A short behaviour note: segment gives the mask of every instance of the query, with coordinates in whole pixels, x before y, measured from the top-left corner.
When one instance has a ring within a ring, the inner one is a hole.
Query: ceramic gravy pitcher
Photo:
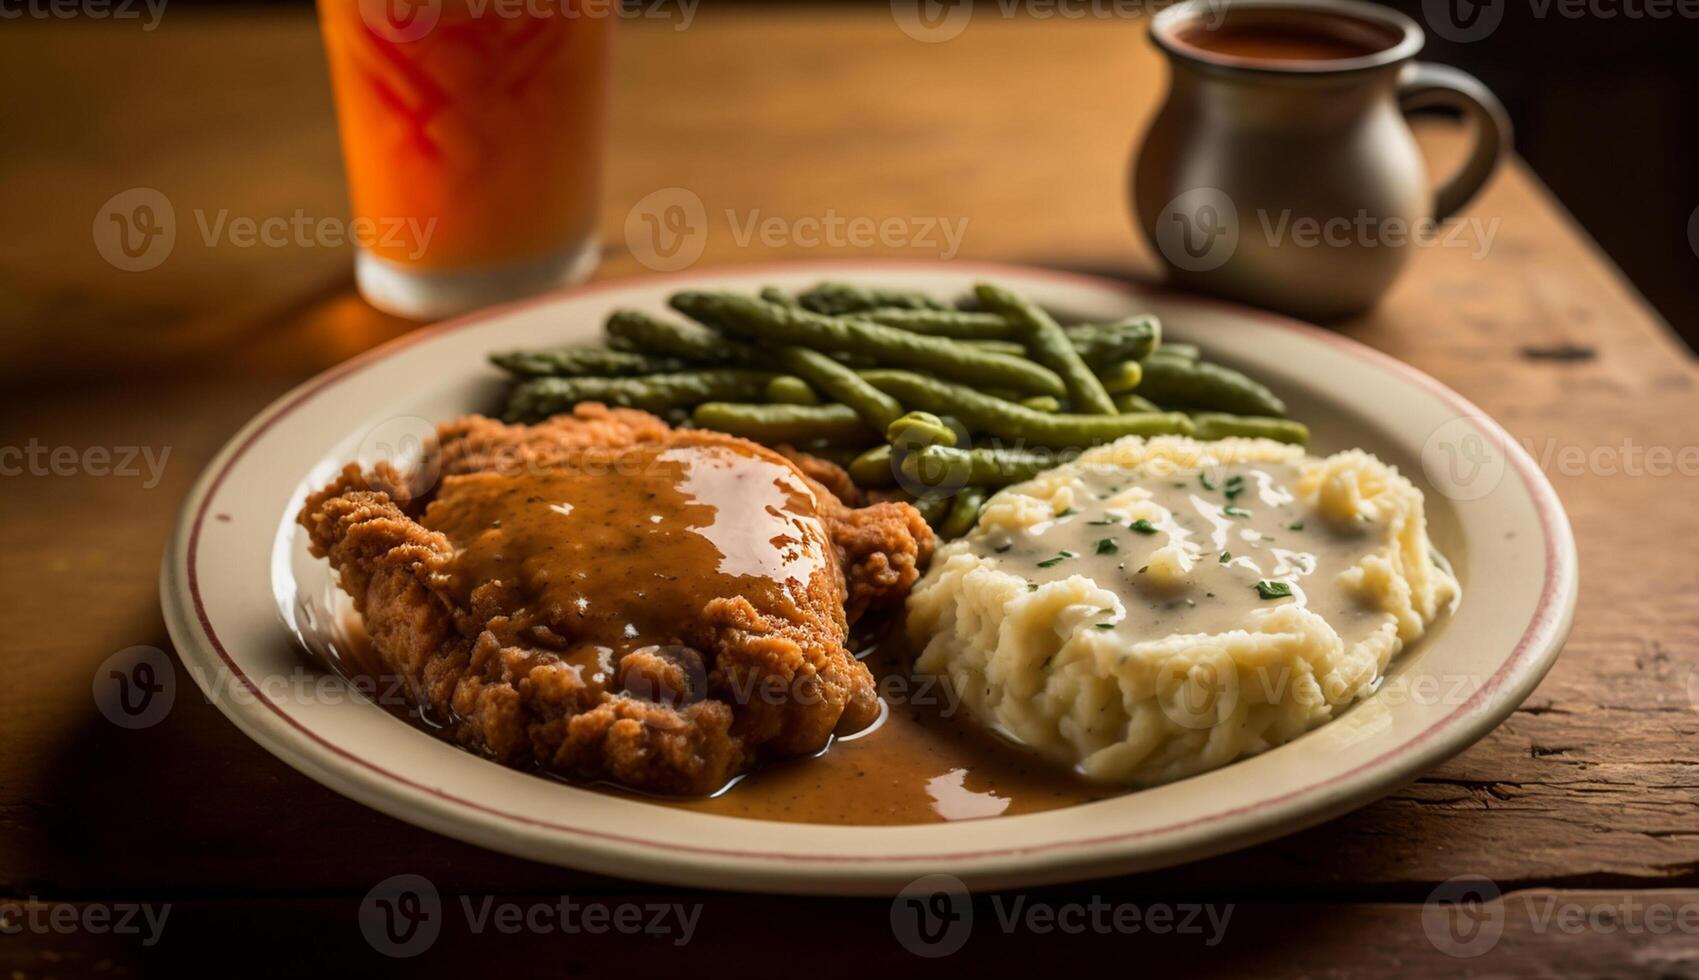
[[[1415,22],[1391,9],[1352,0],[1188,0],[1154,17],[1150,35],[1172,65],[1172,86],[1134,161],[1133,193],[1137,219],[1165,263],[1173,284],[1315,319],[1334,319],[1366,310],[1387,290],[1418,242],[1435,240],[1437,223],[1454,215],[1480,189],[1509,145],[1510,125],[1499,101],[1474,78],[1453,68],[1413,61],[1425,38]],[[1427,107],[1457,108],[1476,126],[1477,141],[1459,173],[1433,190],[1404,113]]]

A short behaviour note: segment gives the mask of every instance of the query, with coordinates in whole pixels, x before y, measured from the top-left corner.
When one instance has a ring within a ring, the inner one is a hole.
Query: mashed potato
[[[1427,537],[1422,493],[1393,468],[1356,449],[1319,460],[1292,446],[1248,438],[1204,443],[1176,437],[1133,438],[1088,451],[1075,461],[1000,492],[988,502],[973,533],[942,548],[908,600],[908,629],[920,672],[946,676],[978,721],[1098,780],[1145,785],[1192,775],[1278,745],[1327,720],[1370,689],[1392,659],[1458,597],[1459,585]]]

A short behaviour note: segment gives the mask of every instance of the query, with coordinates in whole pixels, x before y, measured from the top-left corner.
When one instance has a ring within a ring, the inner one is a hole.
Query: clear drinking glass
[[[358,290],[375,307],[410,318],[436,318],[585,279],[598,261],[597,224],[612,5],[578,0],[534,0],[521,4],[474,0],[317,0],[337,109],[351,204]]]

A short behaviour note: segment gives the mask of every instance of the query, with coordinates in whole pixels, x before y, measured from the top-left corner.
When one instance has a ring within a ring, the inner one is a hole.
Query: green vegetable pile
[[[505,410],[508,422],[535,422],[587,401],[648,410],[679,424],[715,429],[767,444],[788,444],[843,463],[857,484],[911,499],[943,537],[955,537],[970,529],[989,489],[1024,480],[1086,448],[1131,435],[1179,434],[1209,440],[1245,435],[1303,444],[1309,434],[1267,387],[1237,371],[1205,361],[1193,345],[1163,344],[1157,319],[1142,315],[1111,323],[1061,325],[1038,305],[1001,287],[983,283],[957,308],[916,293],[823,282],[795,296],[770,287],[757,296],[700,292],[677,293],[669,302],[687,321],[665,320],[634,311],[618,311],[607,322],[608,347],[551,349],[494,354],[491,361],[517,378]]]

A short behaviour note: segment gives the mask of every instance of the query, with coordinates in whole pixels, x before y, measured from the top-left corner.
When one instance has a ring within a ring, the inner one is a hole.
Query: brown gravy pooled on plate
[[[766,762],[714,796],[686,798],[651,796],[608,784],[575,785],[652,804],[748,819],[856,826],[885,826],[932,823],[1041,812],[1118,796],[1124,789],[1093,782],[983,731],[970,719],[947,710],[956,703],[932,679],[910,678],[899,640],[884,642],[866,659],[878,682],[887,711],[879,722],[864,733],[834,740],[828,749],[811,757]],[[357,615],[350,613],[345,628],[347,648],[338,661],[345,673],[357,674],[364,664],[377,679],[382,669]],[[405,701],[382,697],[383,706],[395,716],[427,732],[436,734],[436,727]],[[896,700],[916,703],[891,704],[893,691],[902,693]]]
[[[1003,742],[981,729],[939,685],[937,678],[911,678],[898,642],[886,641],[867,658],[888,710],[878,725],[861,734],[839,739],[815,757],[767,762],[715,797],[690,799],[644,799],[675,807],[732,817],[840,825],[889,825],[920,824],[1041,812],[1121,795],[1123,788],[1091,782],[1031,752]]]

